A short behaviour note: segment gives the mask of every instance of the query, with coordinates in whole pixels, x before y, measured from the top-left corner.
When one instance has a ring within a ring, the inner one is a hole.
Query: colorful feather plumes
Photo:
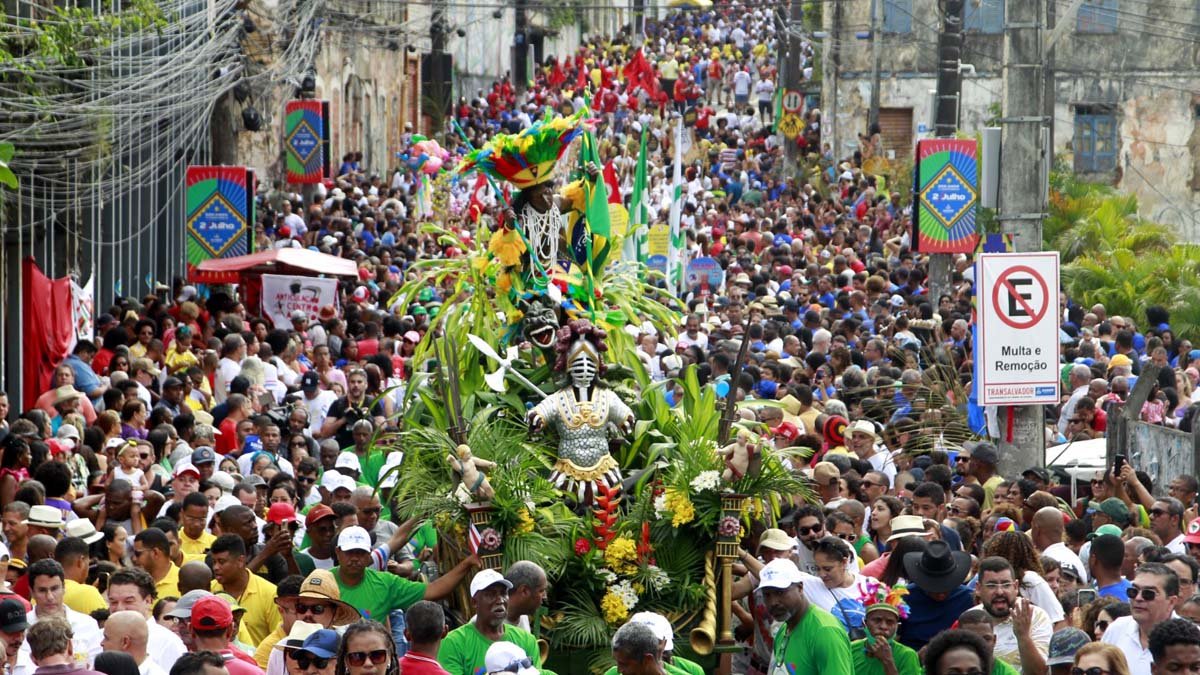
[[[586,107],[567,118],[548,111],[544,118],[517,134],[498,134],[483,147],[468,153],[455,171],[460,174],[475,170],[482,171],[494,178],[508,181],[521,190],[551,180],[558,160],[573,140],[595,125]]]
[[[895,613],[902,619],[907,619],[909,612],[909,608],[903,599],[908,593],[907,588],[901,584],[890,588],[885,584],[875,579],[867,577],[860,587],[863,594],[861,598],[866,611],[870,612],[873,608],[886,609]]]

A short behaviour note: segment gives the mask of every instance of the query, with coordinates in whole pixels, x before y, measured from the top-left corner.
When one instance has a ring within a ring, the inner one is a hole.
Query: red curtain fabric
[[[23,259],[24,357],[23,409],[32,409],[38,396],[50,388],[54,367],[68,355],[74,343],[74,329],[72,319],[72,295],[69,277],[51,280],[40,269],[31,256]]]

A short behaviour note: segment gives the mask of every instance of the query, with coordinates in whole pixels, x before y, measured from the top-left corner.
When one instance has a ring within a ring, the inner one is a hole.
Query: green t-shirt
[[[343,453],[352,453],[356,455],[359,461],[360,467],[360,473],[359,478],[356,482],[360,485],[367,485],[373,488],[377,486],[378,482],[378,478],[380,470],[386,462],[386,455],[381,450],[369,451],[366,457],[356,452],[354,445],[342,450]]]
[[[786,623],[781,625],[774,638],[773,664],[783,664],[785,673],[819,673],[823,675],[855,675],[850,650],[850,644],[847,633],[841,622],[828,612],[810,604],[804,615],[790,633]]]
[[[663,664],[664,672],[668,675],[705,675],[704,670],[696,663],[677,657],[673,657],[672,662]],[[609,669],[604,675],[618,675],[618,669],[614,666]],[[547,672],[543,669],[542,673]]]
[[[882,662],[866,654],[866,646],[867,640],[863,638],[850,643],[855,675],[883,675],[884,671]],[[899,675],[919,675],[923,672],[917,652],[893,639],[889,641],[891,646],[894,662]]]
[[[426,584],[408,580],[393,574],[380,572],[372,569],[365,569],[363,580],[356,586],[348,586],[342,580],[338,566],[332,569],[339,587],[342,601],[358,610],[367,619],[385,623],[391,610],[405,610],[424,598]]]
[[[472,621],[446,634],[439,648],[437,658],[442,667],[452,675],[474,675],[485,672],[485,660],[486,654],[493,641],[481,634]],[[505,624],[503,640],[515,644],[522,649],[533,662],[535,666],[540,667],[540,652],[536,640],[532,634],[518,627]]]
[[[1012,665],[1000,659],[993,659],[993,666],[991,671],[991,675],[1020,675],[1019,671]]]

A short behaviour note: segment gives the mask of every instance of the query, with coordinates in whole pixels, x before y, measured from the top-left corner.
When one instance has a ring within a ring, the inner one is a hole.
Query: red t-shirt
[[[237,441],[237,424],[227,416],[221,423],[218,428],[220,433],[215,440],[216,445],[215,450],[219,455],[227,455],[238,450]]]
[[[447,670],[446,672],[435,659],[409,651],[399,660],[399,675],[449,675]]]

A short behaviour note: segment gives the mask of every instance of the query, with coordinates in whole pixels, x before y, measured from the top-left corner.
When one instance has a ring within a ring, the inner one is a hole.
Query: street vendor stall
[[[327,305],[338,306],[337,277],[356,277],[358,268],[353,261],[307,249],[285,248],[269,250],[238,257],[207,260],[189,270],[188,281],[197,284],[236,284],[240,287],[242,300],[248,307],[262,307],[262,316],[267,316],[277,325],[285,325],[291,312],[300,309],[308,315],[310,321],[315,320],[321,307]]]

